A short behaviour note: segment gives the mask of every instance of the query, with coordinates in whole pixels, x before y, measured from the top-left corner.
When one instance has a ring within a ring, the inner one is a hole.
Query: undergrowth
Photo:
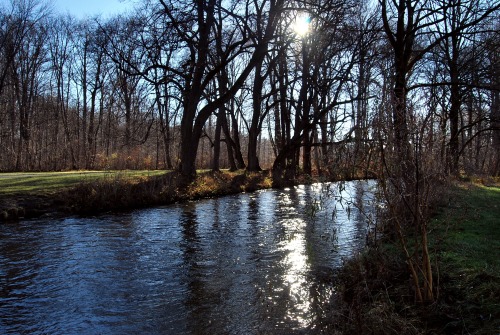
[[[117,174],[110,178],[105,178],[81,183],[67,192],[63,193],[62,201],[69,206],[71,211],[80,214],[94,214],[106,211],[131,209],[171,203],[176,201],[191,200],[257,190],[270,187],[271,183],[268,173],[247,173],[243,171],[232,172],[226,171],[213,172],[207,171],[198,174],[195,180],[187,185],[176,171],[159,176],[153,176],[141,178],[129,178],[125,175]]]
[[[455,184],[442,198],[443,203],[435,209],[435,214],[430,223],[429,242],[437,286],[437,300],[431,304],[417,304],[404,258],[396,244],[387,238],[346,263],[339,276],[329,318],[329,322],[337,334],[500,334],[500,328],[500,221],[500,186],[491,180],[483,185],[468,183]]]

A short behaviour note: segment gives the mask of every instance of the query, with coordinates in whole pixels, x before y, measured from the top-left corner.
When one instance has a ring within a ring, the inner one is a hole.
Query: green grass
[[[500,187],[473,186],[466,188],[462,187],[453,190],[453,200],[449,207],[438,216],[432,224],[437,229],[432,236],[434,247],[438,250],[439,264],[439,271],[441,279],[441,301],[453,311],[447,313],[454,316],[454,320],[450,321],[450,326],[474,334],[494,334],[499,332],[500,326]]]
[[[377,246],[347,262],[340,274],[338,288],[339,295],[333,308],[331,324],[343,334],[496,334],[500,334],[500,189],[498,181],[484,183],[480,184],[471,182],[452,185],[441,198],[448,200],[436,205],[437,212],[429,224],[429,245],[433,270],[436,301],[430,304],[416,304],[414,290],[409,278],[408,269],[401,251],[391,239],[382,239]]]
[[[108,178],[115,178],[118,176],[126,178],[137,179],[150,176],[156,176],[165,174],[165,170],[156,170],[152,171],[146,170],[135,171],[129,170],[123,171],[81,171],[59,172],[46,172],[0,173],[0,195],[10,196],[13,195],[33,195],[48,194],[68,188],[73,187],[83,182],[95,181],[99,179]]]
[[[493,187],[477,186],[469,190],[459,189],[455,192],[458,196],[455,203],[435,220],[440,226],[440,233],[443,237],[445,242],[443,249],[443,260],[462,272],[477,271],[487,271],[500,273],[500,192],[500,187]]]

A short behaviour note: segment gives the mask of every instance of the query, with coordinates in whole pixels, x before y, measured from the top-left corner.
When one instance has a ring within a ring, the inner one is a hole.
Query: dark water
[[[325,185],[301,186],[285,190],[271,190],[137,211],[125,214],[99,216],[95,218],[69,218],[62,220],[38,220],[0,225],[0,334],[311,334],[326,330],[325,317],[329,299],[334,291],[332,277],[344,258],[364,246],[368,218],[362,213],[371,213],[368,190],[374,187],[374,181],[345,183],[342,191],[334,184],[328,185],[331,195],[325,196]],[[348,201],[340,202],[339,195]]]

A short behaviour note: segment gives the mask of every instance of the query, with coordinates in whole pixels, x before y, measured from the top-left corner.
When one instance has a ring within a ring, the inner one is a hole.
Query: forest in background
[[[400,147],[400,141],[408,142],[408,152],[429,157],[438,174],[500,174],[499,21],[498,1],[470,0],[331,1],[267,0],[149,1],[139,4],[128,14],[105,19],[93,17],[81,20],[52,11],[48,0],[11,0],[0,8],[0,171],[52,171],[80,169],[178,169],[189,176],[197,169],[271,169],[291,178],[299,172],[349,176],[375,175],[385,159],[381,152]],[[402,104],[405,112],[397,111]]]
[[[12,0],[0,8],[0,171],[52,171],[86,169],[176,169],[173,179],[181,188],[195,179],[197,169],[271,170],[274,187],[294,182],[297,176],[318,174],[334,179],[378,177],[378,198],[383,204],[379,217],[386,227],[385,232],[400,246],[414,290],[415,301],[431,303],[436,300],[438,280],[429,248],[430,219],[451,176],[500,174],[500,6],[499,0],[379,0],[375,2],[356,0],[179,0],[161,0],[138,3],[131,13],[106,19],[92,18],[81,20],[52,13],[49,3],[42,0]]]

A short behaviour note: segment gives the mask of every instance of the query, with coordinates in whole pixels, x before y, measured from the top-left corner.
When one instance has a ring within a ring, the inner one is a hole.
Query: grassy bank
[[[31,173],[12,173],[0,174],[0,221],[37,217],[47,214],[95,214],[108,211],[123,210],[166,204],[178,201],[236,193],[271,187],[272,183],[267,172],[255,173],[221,171],[221,172],[200,171],[194,182],[186,184],[176,172],[170,171],[79,171],[75,172]]]
[[[441,290],[440,308],[450,317],[449,329],[474,334],[500,334],[500,187],[474,186],[463,185],[456,189],[457,200],[449,206],[443,214],[437,218],[435,224],[439,227],[437,231],[439,239],[434,239],[434,246],[440,258]]]
[[[430,246],[432,253],[435,281],[439,284],[436,293],[437,301],[429,305],[416,305],[414,294],[405,263],[400,251],[392,242],[387,241],[347,263],[339,278],[337,295],[332,305],[330,320],[339,333],[344,334],[500,334],[500,187],[498,183],[486,185],[467,183],[457,183],[452,188],[430,224]]]
[[[100,179],[107,180],[114,178],[133,179],[140,179],[146,177],[163,175],[167,172],[163,170],[156,170],[152,171],[148,170],[135,171],[131,170],[125,170],[123,171],[79,171],[57,172],[39,172],[5,173],[0,173],[0,197],[30,195],[49,195],[60,191],[66,188],[75,187],[81,183],[92,182],[96,181]]]
[[[382,241],[354,259],[347,262],[336,280],[335,293],[329,306],[324,306],[326,328],[330,328],[333,334],[500,334],[500,180],[455,182],[442,198],[442,202],[435,207],[435,215],[429,225],[430,246],[436,289],[436,302],[425,305],[415,305],[415,297],[405,261],[399,248],[390,241]],[[199,172],[195,182],[185,184],[176,172],[155,171],[127,172],[89,172],[36,174],[0,174],[0,220],[21,217],[32,217],[56,212],[67,213],[89,214],[166,204],[179,201],[237,193],[272,187],[272,181],[268,172],[248,173],[244,171]]]

